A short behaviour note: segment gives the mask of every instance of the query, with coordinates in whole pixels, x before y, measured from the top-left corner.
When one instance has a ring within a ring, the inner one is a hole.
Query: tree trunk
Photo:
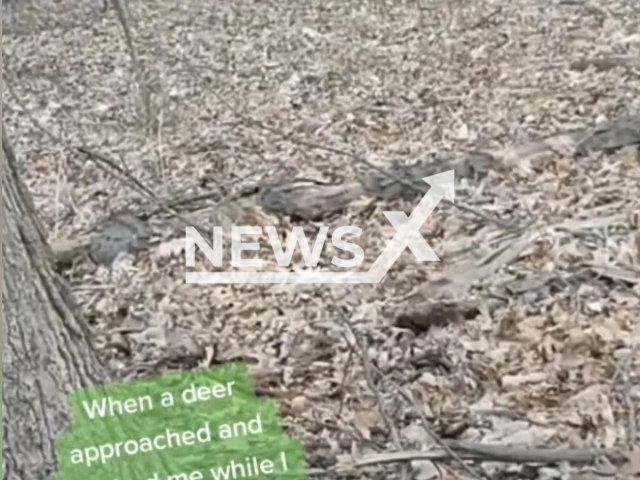
[[[29,193],[19,178],[16,160],[3,128],[3,229],[4,233],[3,262],[4,343],[3,348],[4,381],[3,392],[4,443],[3,454],[4,480],[44,480],[54,473],[57,465],[54,440],[70,423],[69,393],[78,388],[92,386],[110,379],[108,371],[100,362],[92,345],[88,329],[75,315],[69,294],[64,282],[53,270],[50,261],[51,255],[43,231],[36,218]]]

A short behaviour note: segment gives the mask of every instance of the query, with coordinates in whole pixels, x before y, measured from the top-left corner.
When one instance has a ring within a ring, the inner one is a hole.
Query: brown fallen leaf
[[[473,300],[451,301],[443,300],[445,301],[424,302],[406,306],[404,310],[395,319],[395,326],[412,330],[417,333],[426,332],[433,326],[442,327],[454,323],[459,323],[465,320],[474,318],[479,312],[479,303]]]
[[[364,438],[369,439],[371,438],[371,431],[378,423],[381,419],[379,411],[376,409],[366,409],[354,412],[354,425]]]

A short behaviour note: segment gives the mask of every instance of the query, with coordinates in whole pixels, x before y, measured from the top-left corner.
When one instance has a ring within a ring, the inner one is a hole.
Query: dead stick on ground
[[[461,457],[433,432],[429,425],[426,417],[417,403],[411,394],[395,382],[390,380],[371,362],[366,353],[366,349],[359,337],[348,320],[341,315],[339,322],[344,325],[353,337],[360,351],[364,366],[368,384],[377,397],[379,406],[381,401],[379,390],[371,383],[372,373],[373,369],[384,381],[391,383],[404,399],[410,403],[416,411],[421,420],[423,427],[428,434],[444,451],[448,458],[454,459],[462,466],[464,470],[474,478],[479,479],[484,478],[465,463]],[[395,431],[395,426],[383,415],[383,419],[391,432]],[[334,300],[334,305],[338,302]]]
[[[415,408],[423,423],[423,427],[432,439],[445,450],[449,457],[457,461],[468,474],[477,479],[484,478],[470,467],[437,436],[430,428],[426,418],[412,396],[397,384],[395,384],[396,390]],[[379,390],[373,385],[372,378],[372,371],[374,371],[385,381],[389,382],[385,375],[370,361],[365,346],[355,330],[347,319],[342,316],[338,319],[347,329],[352,335],[361,354],[368,384],[377,397],[380,406],[381,399]],[[390,432],[395,431],[395,427],[388,419],[384,422],[391,424]],[[337,303],[334,298],[334,304]],[[398,438],[398,445],[400,441]]]
[[[15,93],[10,85],[6,84],[11,94],[24,111],[23,113],[35,127],[51,139],[54,143],[59,145],[68,150],[76,152],[94,161],[97,166],[111,176],[117,179],[125,185],[148,199],[158,207],[179,220],[187,226],[193,226],[205,233],[206,229],[203,226],[188,219],[172,208],[154,192],[131,174],[125,171],[115,162],[104,155],[94,151],[85,146],[74,146],[70,145],[63,139],[47,129],[36,119],[32,117],[26,107]]]
[[[315,143],[293,137],[273,128],[252,119],[246,119],[248,123],[277,135],[284,139],[300,145],[333,153],[351,158],[357,162],[361,163],[374,170],[382,174],[415,192],[425,194],[429,190],[426,188],[421,188],[389,172],[356,154],[332,147],[325,146]],[[458,203],[451,202],[451,205],[455,208],[472,214],[488,222],[507,230],[514,230],[519,228],[508,224],[494,217],[490,217],[479,211],[471,207]]]
[[[448,457],[457,461],[464,469],[468,473],[474,478],[479,479],[484,477],[476,472],[464,462],[462,457],[459,455],[430,428],[428,421],[422,410],[415,400],[412,394],[395,382],[389,379],[378,369],[374,366],[378,373],[384,380],[393,384],[396,390],[405,400],[411,404],[418,415],[421,421],[423,428],[427,433],[443,450]]]
[[[326,151],[351,158],[357,162],[361,163],[374,170],[417,193],[426,194],[428,191],[427,187],[421,188],[412,183],[405,180],[400,177],[389,172],[356,154],[332,147],[328,147],[315,143],[293,137],[273,128],[252,119],[246,119],[257,127],[268,131],[294,143],[312,148]],[[459,203],[449,202],[456,209],[470,213],[488,222],[510,231],[519,228],[508,224],[496,218],[490,217],[479,211],[471,207]]]
[[[402,446],[399,434],[396,427],[387,414],[382,397],[381,393],[373,381],[372,368],[371,362],[368,356],[366,348],[361,339],[346,318],[340,317],[339,320],[347,329],[353,338],[363,362],[363,366],[368,387],[375,396],[377,405],[384,423],[392,438],[393,443],[396,449],[400,450]],[[402,465],[402,479],[409,479],[409,473],[408,465]],[[338,303],[334,299],[334,304]],[[347,342],[351,344],[348,339]]]
[[[451,442],[450,447],[461,458],[472,460],[511,463],[525,463],[550,464],[565,462],[586,464],[593,463],[602,457],[606,457],[616,464],[624,461],[624,455],[617,450],[601,449],[548,449],[522,448],[499,445],[476,444],[467,442]],[[384,463],[404,462],[412,460],[437,460],[450,458],[450,454],[445,451],[405,451],[376,454],[367,456],[355,462],[354,466],[361,467]]]
[[[350,346],[348,357],[344,367],[343,373],[343,377],[340,385],[337,391],[340,392],[340,401],[337,416],[340,417],[344,404],[345,394],[344,389],[346,381],[348,376],[352,361],[354,350],[352,346]]]

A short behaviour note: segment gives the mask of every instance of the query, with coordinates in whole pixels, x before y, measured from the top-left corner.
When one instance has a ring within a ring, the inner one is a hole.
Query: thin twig
[[[616,463],[624,461],[624,456],[619,450],[603,449],[549,449],[523,448],[500,445],[479,444],[468,442],[451,442],[450,447],[451,451],[455,450],[457,456],[468,460],[515,463],[553,464],[563,462],[586,464],[593,463],[604,456]],[[450,458],[449,452],[444,451],[413,451],[391,452],[366,456],[355,462],[354,466],[361,467],[385,463],[403,462],[417,460],[440,460]]]
[[[474,478],[479,479],[484,478],[480,474],[476,472],[464,462],[462,457],[460,456],[441,439],[430,427],[427,419],[422,410],[415,400],[412,394],[395,382],[389,379],[377,368],[378,373],[386,380],[394,384],[395,388],[405,400],[411,404],[418,415],[424,429],[427,433],[442,449],[449,457],[457,461],[464,469],[468,473]]]
[[[344,404],[345,394],[344,389],[345,385],[349,372],[352,362],[353,355],[354,349],[350,344],[350,346],[348,357],[344,367],[343,376],[340,386],[338,388],[338,392],[340,392],[340,401],[337,416],[340,417]]]
[[[102,170],[111,176],[117,179],[125,185],[148,199],[157,206],[179,220],[187,226],[193,226],[202,231],[207,231],[204,227],[188,219],[172,208],[152,190],[146,186],[139,180],[119,166],[115,162],[104,155],[85,146],[74,146],[70,145],[63,139],[50,131],[31,115],[26,107],[15,93],[11,85],[6,83],[10,93],[16,100],[16,101],[24,111],[23,113],[35,127],[51,139],[55,144],[59,145],[68,150],[79,153],[91,160]]]
[[[398,450],[402,449],[402,445],[399,433],[395,425],[388,416],[380,390],[375,384],[373,377],[373,365],[368,355],[366,346],[363,341],[354,329],[348,320],[340,315],[339,320],[351,334],[355,342],[362,360],[366,381],[369,388],[376,398],[376,402],[382,419],[387,429],[390,433],[394,447]],[[408,465],[403,465],[402,474],[403,479],[409,479],[409,470]],[[333,302],[337,305],[337,300]]]

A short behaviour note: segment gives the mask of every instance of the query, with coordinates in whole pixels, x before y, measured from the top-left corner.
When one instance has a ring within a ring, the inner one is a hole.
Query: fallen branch
[[[570,69],[576,71],[583,72],[589,68],[594,67],[595,71],[600,72],[608,71],[618,67],[629,68],[639,67],[638,59],[631,56],[626,57],[622,56],[611,56],[609,57],[585,58],[575,61],[570,64]]]
[[[389,416],[385,407],[381,392],[377,387],[373,377],[373,371],[372,364],[367,352],[368,347],[364,343],[357,333],[353,328],[348,319],[340,317],[340,321],[352,335],[359,354],[362,360],[366,381],[369,388],[374,395],[376,399],[377,406],[381,417],[390,434],[393,443],[396,448],[401,448],[401,441],[399,433],[395,425]],[[401,478],[404,479],[409,478],[410,472],[406,465],[403,464]]]
[[[486,461],[510,463],[525,463],[552,464],[564,462],[588,464],[596,462],[600,458],[605,457],[613,463],[620,464],[625,461],[625,457],[621,451],[614,449],[551,449],[512,447],[508,446],[481,444],[466,442],[446,442],[450,449],[456,453],[458,457],[467,460]],[[358,460],[354,463],[354,467],[363,467],[377,464],[401,462],[420,460],[442,460],[452,457],[448,452],[439,449],[430,451],[410,451],[392,452],[369,455]]]

